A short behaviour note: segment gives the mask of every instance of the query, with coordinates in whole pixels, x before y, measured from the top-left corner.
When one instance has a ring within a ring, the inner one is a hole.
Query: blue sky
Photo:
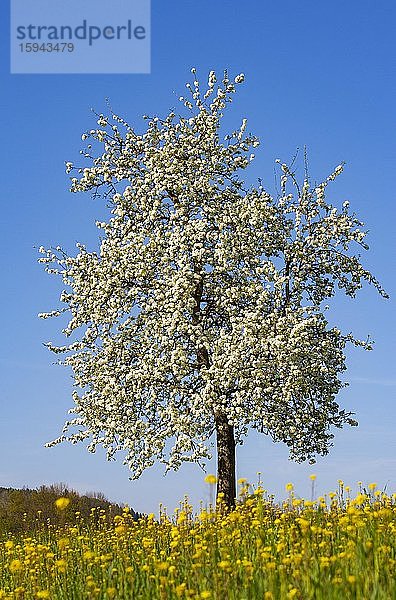
[[[43,483],[64,482],[81,491],[102,491],[112,500],[126,502],[139,511],[156,511],[160,501],[172,509],[186,492],[195,503],[209,498],[200,468],[190,465],[164,478],[162,468],[152,468],[138,482],[130,481],[121,460],[107,464],[102,451],[92,456],[81,446],[61,446],[45,450],[44,443],[58,435],[71,403],[72,376],[65,370],[52,364],[54,358],[41,344],[58,336],[60,322],[38,320],[37,313],[56,307],[61,283],[45,274],[38,262],[34,246],[59,244],[73,253],[76,240],[95,248],[97,236],[93,221],[104,213],[103,204],[87,195],[70,195],[63,161],[78,159],[82,132],[96,125],[90,110],[105,111],[105,97],[110,98],[113,109],[139,128],[143,114],[164,114],[176,104],[194,65],[204,80],[211,69],[246,75],[227,120],[237,125],[242,117],[248,117],[248,129],[258,135],[262,143],[248,181],[261,177],[269,190],[273,190],[274,159],[290,160],[297,147],[308,147],[311,176],[319,180],[343,159],[347,163],[345,172],[333,186],[334,199],[348,200],[368,226],[370,250],[364,259],[393,297],[385,302],[372,289],[364,288],[356,301],[337,300],[331,318],[364,339],[369,333],[376,342],[374,351],[350,350],[347,377],[351,385],[338,397],[342,405],[356,413],[360,426],[337,431],[333,451],[314,466],[289,463],[287,449],[253,433],[238,451],[238,475],[255,482],[259,470],[268,491],[283,496],[285,483],[293,480],[298,494],[310,494],[309,474],[317,473],[317,492],[335,489],[339,478],[352,485],[360,479],[396,491],[395,392],[394,298],[396,122],[395,118],[396,62],[394,42],[396,9],[390,0],[375,6],[372,2],[256,1],[239,2],[175,0],[170,3],[152,1],[152,72],[148,75],[9,75],[9,15],[4,0],[1,5],[0,69],[1,169],[1,210],[0,263],[2,283],[0,310],[2,317],[0,357],[0,486],[37,486]]]

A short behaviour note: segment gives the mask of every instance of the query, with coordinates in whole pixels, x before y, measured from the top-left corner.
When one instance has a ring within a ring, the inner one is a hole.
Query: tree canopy
[[[147,128],[140,134],[118,115],[98,115],[96,127],[82,136],[89,144],[82,152],[87,167],[66,163],[67,172],[72,173],[71,192],[89,191],[106,198],[111,212],[107,221],[96,223],[102,234],[99,251],[90,251],[80,243],[74,256],[59,248],[40,249],[47,272],[59,274],[67,288],[61,293],[62,308],[40,315],[45,318],[67,312],[71,317],[63,332],[70,342],[62,346],[47,343],[54,353],[66,353],[62,363],[72,368],[74,379],[72,418],[66,424],[62,435],[51,443],[89,441],[89,451],[102,444],[111,459],[120,449],[134,479],[158,460],[174,470],[187,460],[202,463],[211,456],[211,438],[216,432],[220,487],[229,504],[235,485],[233,450],[252,427],[288,445],[291,458],[302,462],[327,453],[333,437],[332,428],[357,422],[335,402],[342,385],[341,375],[345,368],[345,347],[349,343],[369,349],[371,344],[328,324],[323,304],[340,289],[353,298],[365,280],[386,296],[378,281],[363,266],[358,252],[367,249],[363,225],[345,202],[335,206],[327,200],[327,186],[344,171],[341,163],[322,183],[314,184],[306,172],[300,183],[292,166],[279,162],[280,190],[273,196],[261,184],[247,189],[240,175],[255,157],[251,152],[260,142],[248,132],[246,118],[238,129],[224,137],[220,127],[223,113],[244,78],[242,74],[231,80],[226,72],[219,83],[213,70],[203,93],[193,68],[194,82],[188,85],[189,98],[181,97],[183,115],[172,110],[165,118],[145,117]]]

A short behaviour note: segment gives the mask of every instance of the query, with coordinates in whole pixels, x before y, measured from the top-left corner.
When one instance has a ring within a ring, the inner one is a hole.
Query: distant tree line
[[[65,484],[54,484],[47,486],[43,485],[35,489],[24,488],[20,489],[0,487],[0,533],[10,533],[29,532],[40,527],[44,524],[49,522],[55,526],[76,523],[80,520],[90,520],[97,523],[100,516],[105,516],[106,520],[113,520],[114,516],[121,514],[125,505],[109,502],[101,492],[95,492],[82,495],[76,491],[68,488]],[[69,504],[63,511],[56,507],[56,500],[63,497],[71,500]],[[130,513],[135,520],[139,519],[142,515],[130,509]]]

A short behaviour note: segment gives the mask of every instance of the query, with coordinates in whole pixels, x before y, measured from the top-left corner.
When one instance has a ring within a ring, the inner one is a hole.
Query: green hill
[[[80,520],[85,520],[89,519],[97,522],[100,516],[110,521],[117,515],[122,513],[124,506],[119,504],[108,501],[102,493],[91,493],[82,495],[63,484],[54,484],[49,486],[44,485],[34,489],[25,488],[20,489],[0,487],[0,533],[8,533],[29,532],[41,526],[43,522],[49,522],[55,526],[60,525],[76,523]],[[71,501],[65,510],[60,510],[55,506],[55,501],[63,496]],[[136,520],[142,516],[131,509],[130,512]]]

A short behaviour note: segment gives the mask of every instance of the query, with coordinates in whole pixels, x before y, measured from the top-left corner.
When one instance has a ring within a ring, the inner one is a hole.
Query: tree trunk
[[[219,494],[223,494],[222,500],[227,508],[232,510],[235,506],[236,490],[236,474],[235,445],[234,430],[233,426],[229,425],[226,415],[221,413],[215,416],[217,449],[217,498],[219,498]]]
[[[235,453],[235,446],[234,427],[228,424],[227,416],[223,413],[218,413],[215,417],[216,436],[217,446],[217,498],[219,498],[219,493],[223,495],[222,500],[227,508],[232,510],[235,506],[236,490],[236,477],[235,470],[236,466]],[[192,315],[192,322],[195,326],[202,319],[201,309],[201,304],[203,292],[203,277],[201,275],[198,280],[193,295],[194,303]],[[201,346],[197,348],[197,366],[199,370],[203,367],[209,368],[209,354],[206,347]],[[194,269],[195,274],[201,274],[201,266],[195,264]]]

